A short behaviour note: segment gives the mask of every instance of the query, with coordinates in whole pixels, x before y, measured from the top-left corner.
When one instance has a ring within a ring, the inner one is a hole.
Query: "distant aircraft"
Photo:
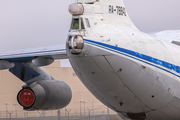
[[[180,120],[180,48],[179,35],[180,31],[166,31],[154,34],[154,36],[141,32],[136,28],[129,18],[122,0],[77,0],[77,3],[71,4],[69,7],[69,11],[72,15],[72,21],[67,40],[66,46],[52,46],[44,48],[40,48],[2,53],[0,55],[0,70],[7,69],[25,83],[25,84],[18,94],[17,97],[19,104],[23,106],[25,110],[44,110],[59,109],[66,106],[70,102],[72,95],[70,87],[63,81],[56,80],[49,74],[39,67],[49,65],[56,59],[64,59],[68,58],[75,72],[82,82],[93,95],[103,103],[116,112],[125,120]]]

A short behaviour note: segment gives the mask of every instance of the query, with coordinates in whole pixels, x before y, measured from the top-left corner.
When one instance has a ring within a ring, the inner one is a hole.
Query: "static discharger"
[[[69,8],[68,9],[70,14],[75,15],[82,15],[84,11],[84,8],[82,4],[78,4],[77,3],[69,5]]]

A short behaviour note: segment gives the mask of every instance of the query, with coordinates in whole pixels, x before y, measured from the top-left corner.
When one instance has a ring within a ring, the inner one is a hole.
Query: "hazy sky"
[[[0,0],[0,41],[1,39],[0,50],[2,51],[6,51],[20,49],[30,48],[44,46],[61,44],[65,43],[69,27],[70,26],[71,16],[68,12],[68,5],[74,2],[74,0]],[[180,15],[179,10],[180,0],[124,0],[126,8],[130,17],[136,26],[142,31],[147,32],[151,32],[164,30],[169,29],[180,29]]]

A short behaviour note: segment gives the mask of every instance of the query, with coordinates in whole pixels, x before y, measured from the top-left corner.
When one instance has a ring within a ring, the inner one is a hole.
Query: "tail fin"
[[[132,22],[127,13],[123,0],[99,0],[100,2],[100,3],[102,10],[103,16],[105,20],[113,24],[116,24],[125,26],[129,26],[129,27],[137,29]]]
[[[123,26],[127,26],[132,28],[137,29],[132,22],[129,17],[126,11],[126,8],[125,8],[123,0],[75,0],[79,3],[99,3],[101,10],[102,16],[103,14],[103,19],[111,24],[114,24]]]

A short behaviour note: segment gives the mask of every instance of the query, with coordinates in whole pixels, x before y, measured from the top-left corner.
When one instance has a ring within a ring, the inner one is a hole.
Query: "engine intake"
[[[25,106],[26,107],[30,107],[35,101],[35,95],[32,90],[28,89],[22,89],[19,93],[18,99],[21,105]]]
[[[51,110],[60,109],[68,105],[71,100],[72,96],[72,93],[70,88],[65,82],[58,80],[42,80],[35,82],[32,84],[25,87],[21,90],[19,92],[17,96],[17,100],[22,107],[23,105],[24,110]]]

